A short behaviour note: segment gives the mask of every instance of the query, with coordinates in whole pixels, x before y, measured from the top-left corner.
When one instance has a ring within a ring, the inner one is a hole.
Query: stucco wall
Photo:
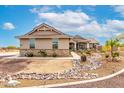
[[[69,39],[59,39],[59,49],[69,49]]]
[[[29,40],[27,39],[20,39],[20,49],[29,49]]]
[[[50,39],[36,39],[35,48],[36,49],[52,49],[52,40]]]
[[[35,39],[35,49],[52,49],[52,39]],[[69,39],[59,39],[59,42],[58,49],[69,49]],[[29,49],[29,40],[27,39],[21,39],[20,41],[21,49]]]

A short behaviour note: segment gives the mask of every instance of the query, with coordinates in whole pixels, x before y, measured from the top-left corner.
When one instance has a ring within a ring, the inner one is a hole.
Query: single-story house
[[[24,35],[20,36],[16,36],[20,41],[20,55],[22,56],[26,56],[24,55],[28,52],[33,52],[34,55],[38,55],[38,52],[43,50],[44,52],[45,50],[48,55],[53,55],[51,54],[55,53],[59,56],[69,56],[69,49],[73,48],[73,49],[77,50],[78,49],[88,49],[89,47],[90,41],[92,45],[92,43],[91,40],[85,39],[77,35],[78,36],[73,37],[66,34],[56,29],[55,28],[44,23],[34,28],[33,30],[29,32]]]

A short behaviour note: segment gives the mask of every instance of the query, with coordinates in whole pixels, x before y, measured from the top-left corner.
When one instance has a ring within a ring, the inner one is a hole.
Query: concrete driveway
[[[0,54],[0,58],[9,57],[15,56],[19,56],[19,52],[4,52],[6,53],[3,52],[1,53]]]

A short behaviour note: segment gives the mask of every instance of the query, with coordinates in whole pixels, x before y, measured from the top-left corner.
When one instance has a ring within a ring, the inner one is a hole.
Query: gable
[[[60,35],[64,33],[58,31],[52,27],[51,27],[47,25],[43,25],[45,24],[41,25],[35,28],[30,32],[25,35]]]

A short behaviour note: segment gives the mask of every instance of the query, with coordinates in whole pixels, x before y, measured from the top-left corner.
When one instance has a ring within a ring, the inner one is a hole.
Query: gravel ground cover
[[[123,63],[124,58],[122,57],[121,56],[121,61],[119,62],[106,62],[105,60],[101,59],[96,61],[98,62],[93,61],[90,62],[95,66],[87,66],[89,67],[87,68],[92,70],[85,70],[85,69],[84,67],[82,71],[79,72],[82,73],[86,72],[86,74],[88,73],[92,73],[88,75],[91,75],[93,73],[97,75],[99,76],[97,77],[101,77],[112,74],[124,68],[124,61]],[[14,63],[12,64],[13,61],[1,59],[0,62],[1,70],[0,68],[1,72],[2,70],[6,72],[7,70],[9,74],[10,73],[14,73],[19,71],[30,72],[30,69],[29,68],[35,67],[35,69],[32,70],[34,71],[38,71],[38,72],[41,70],[38,70],[39,68],[38,66],[38,69],[36,68],[38,65],[37,64],[39,63],[32,65],[30,64],[33,63],[29,60],[14,60]],[[66,78],[68,79],[62,79],[56,80],[58,79],[52,80],[24,80],[26,79],[22,80],[18,80],[22,82],[20,86],[15,86],[18,87],[22,87],[37,86],[41,85],[54,84],[58,84],[62,83],[78,81],[85,80],[84,78],[74,79],[70,79]],[[79,71],[80,66],[78,66],[78,62],[74,61],[75,62],[77,63],[72,65],[76,65],[76,66],[78,69]],[[99,66],[99,62],[102,62],[102,65],[96,69],[97,66]],[[82,65],[81,68],[86,66],[85,62],[84,64],[80,64]],[[0,85],[0,87],[4,87],[5,86],[1,86],[2,82]],[[47,68],[49,68],[49,66],[44,67]],[[69,87],[73,87],[73,86],[66,86]],[[13,65],[16,67],[16,68],[13,67]],[[14,70],[15,68],[17,70]],[[48,70],[51,71],[51,70],[52,69]],[[42,65],[44,64],[43,62]],[[70,70],[69,73],[71,72]],[[75,87],[77,86],[74,86],[74,88]],[[93,63],[95,62],[95,64]],[[70,73],[69,75],[71,75]],[[90,77],[89,79],[91,79]],[[52,65],[52,62],[51,63]],[[40,66],[41,68],[41,65]],[[53,66],[54,68],[54,65]],[[10,68],[11,67],[13,68]],[[94,68],[95,67],[95,70]]]

